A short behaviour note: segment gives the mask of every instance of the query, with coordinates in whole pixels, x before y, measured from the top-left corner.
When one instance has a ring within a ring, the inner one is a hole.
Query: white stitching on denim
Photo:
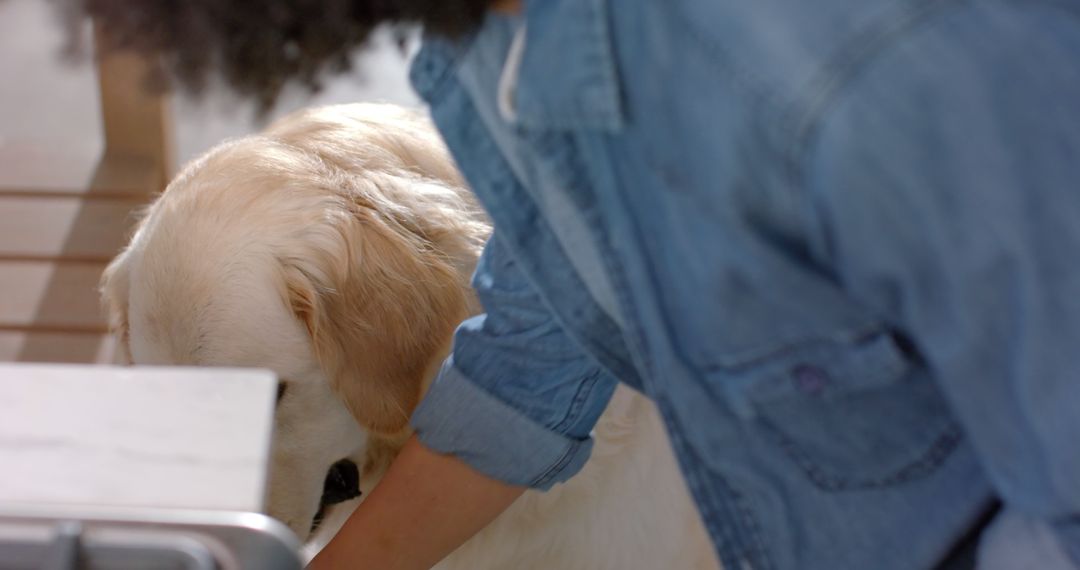
[[[500,116],[509,123],[517,123],[517,113],[515,103],[515,96],[522,58],[524,52],[526,33],[526,25],[522,24],[515,33],[509,48],[503,68],[498,81],[496,101]]]

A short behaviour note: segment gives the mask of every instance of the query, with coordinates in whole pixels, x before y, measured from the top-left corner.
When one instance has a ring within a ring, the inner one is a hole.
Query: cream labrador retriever
[[[128,247],[110,264],[103,277],[103,295],[126,359],[138,365],[202,365],[259,367],[274,370],[281,377],[267,510],[307,542],[309,556],[327,541],[378,480],[408,434],[408,418],[446,354],[456,325],[479,309],[467,283],[490,228],[429,122],[414,112],[388,105],[356,104],[302,111],[284,118],[259,135],[227,142],[187,166],[146,213]],[[441,564],[438,569],[691,569],[716,567],[712,550],[681,478],[653,404],[637,394],[620,388],[596,428],[593,458],[576,478],[546,493],[529,491],[505,513]]]

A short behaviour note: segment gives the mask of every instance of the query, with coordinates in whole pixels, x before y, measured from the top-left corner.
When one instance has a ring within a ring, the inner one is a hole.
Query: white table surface
[[[265,498],[277,378],[267,371],[233,369],[121,367],[0,364],[0,504],[51,504],[224,510],[262,512]]]

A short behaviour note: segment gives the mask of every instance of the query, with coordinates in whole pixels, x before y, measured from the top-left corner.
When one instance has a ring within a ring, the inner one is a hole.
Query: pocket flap
[[[909,365],[907,358],[891,334],[880,332],[847,342],[828,340],[810,342],[794,347],[790,347],[754,364],[730,369],[728,379],[721,384],[724,395],[735,413],[743,419],[752,419],[757,415],[756,406],[788,398],[813,398],[826,400],[839,397],[853,392],[883,387],[902,378]]]

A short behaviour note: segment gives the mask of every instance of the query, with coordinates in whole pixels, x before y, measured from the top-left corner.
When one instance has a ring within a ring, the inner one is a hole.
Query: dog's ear
[[[129,272],[129,250],[125,250],[112,261],[104,271],[101,277],[99,286],[103,307],[107,315],[110,330],[117,340],[118,360],[124,364],[131,364],[128,310],[130,281]]]
[[[447,346],[458,323],[467,315],[467,280],[444,253],[420,235],[372,208],[356,205],[355,210],[338,216],[325,216],[325,227],[314,229],[304,241],[307,251],[283,260],[286,293],[290,307],[309,332],[317,356],[334,389],[340,395],[360,425],[378,434],[394,434],[404,429],[421,396],[425,375]]]

